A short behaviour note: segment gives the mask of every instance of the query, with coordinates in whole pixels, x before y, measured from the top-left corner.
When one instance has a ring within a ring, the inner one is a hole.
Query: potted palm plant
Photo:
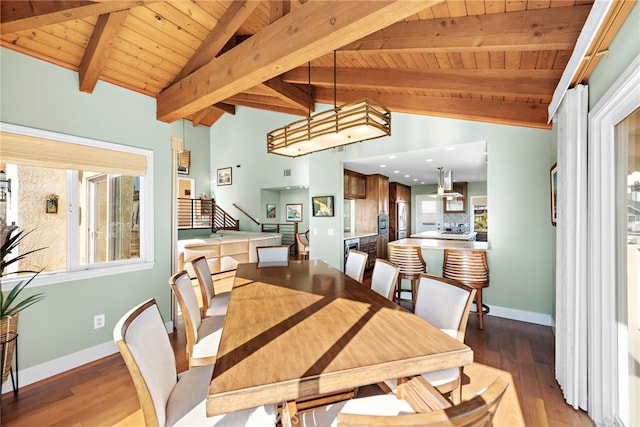
[[[2,384],[7,380],[12,362],[15,349],[18,323],[18,315],[23,310],[43,299],[45,295],[41,293],[35,294],[23,299],[18,298],[24,289],[37,275],[40,271],[20,270],[15,273],[34,273],[28,279],[19,281],[6,293],[0,291],[0,341],[4,354],[2,358],[4,362],[2,368]],[[1,278],[5,276],[5,270],[7,266],[23,259],[30,254],[43,249],[40,248],[27,251],[9,259],[9,254],[18,247],[20,243],[30,232],[25,233],[21,231],[12,236],[13,231],[18,227],[0,225],[0,241],[2,245],[0,249],[0,289],[1,287]]]

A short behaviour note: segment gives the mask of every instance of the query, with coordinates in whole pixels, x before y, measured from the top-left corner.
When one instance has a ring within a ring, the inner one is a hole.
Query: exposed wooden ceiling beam
[[[527,10],[497,14],[478,15],[418,21],[399,22],[342,47],[339,51],[399,52],[455,52],[549,50],[572,50],[590,11],[591,5]]]
[[[236,110],[235,106],[230,104],[224,103],[217,103],[212,107],[216,108],[221,111],[225,112],[229,114],[234,115],[236,114]]]
[[[58,23],[125,10],[148,3],[150,1],[111,1],[103,2],[81,1],[1,1],[0,6],[0,34],[7,34]]]
[[[336,98],[338,104],[369,97],[381,103],[394,112],[399,112],[422,115],[427,115],[493,123],[545,129],[550,129],[551,125],[547,123],[547,104],[529,104],[512,102],[481,100],[465,98],[448,98],[414,95],[410,96],[372,91],[338,91]],[[315,101],[333,105],[333,90],[325,88],[316,88]]]
[[[284,16],[290,12],[290,0],[271,0],[268,2],[269,6],[269,22],[272,23]]]
[[[337,71],[336,87],[346,87],[380,89],[449,91],[454,92],[476,94],[487,94],[499,96],[522,96],[539,97],[541,93],[552,93],[562,74],[562,70],[464,69],[435,69],[417,70],[342,68]],[[334,86],[333,68],[325,67],[314,67],[311,72],[313,85],[320,86]],[[299,67],[285,73],[282,77],[285,82],[302,84],[308,80],[308,70],[304,67]]]
[[[257,1],[240,0],[233,1],[220,19],[218,23],[209,33],[205,39],[183,68],[177,75],[174,80],[175,82],[180,80],[192,72],[208,63],[217,56],[230,39],[232,39],[238,29],[247,18],[255,9],[261,3]]]
[[[319,1],[306,3],[265,28],[247,40],[163,91],[157,98],[157,118],[162,121],[171,122],[241,92],[342,46],[443,1],[444,0],[412,1],[391,0],[387,1],[359,2]]]
[[[314,111],[314,105],[312,101],[312,94],[310,95],[307,88],[303,88],[293,84],[284,82],[281,76],[279,76],[266,81],[263,85],[272,95],[277,97],[290,104],[293,108],[297,108],[306,114],[310,111]]]
[[[109,57],[112,46],[113,48],[114,39],[118,37],[123,24],[129,13],[129,9],[106,14],[100,15],[94,29],[80,64],[79,69],[79,87],[82,92],[92,93],[103,69]]]
[[[271,111],[300,116],[305,116],[308,114],[299,109],[293,108],[279,99],[279,98],[270,97],[252,94],[240,93],[225,100],[226,103],[229,103],[242,106]]]

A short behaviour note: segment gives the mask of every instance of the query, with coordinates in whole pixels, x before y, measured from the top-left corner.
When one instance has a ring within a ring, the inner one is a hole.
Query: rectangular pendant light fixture
[[[338,107],[311,115],[305,119],[293,122],[286,126],[273,130],[267,134],[267,152],[290,157],[297,157],[311,153],[366,140],[387,136],[391,135],[391,115],[389,110],[381,104],[366,98],[361,100],[350,102]]]

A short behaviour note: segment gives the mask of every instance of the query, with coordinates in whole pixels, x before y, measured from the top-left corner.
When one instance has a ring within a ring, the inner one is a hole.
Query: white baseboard
[[[511,308],[492,305],[490,307],[490,315],[503,318],[537,324],[555,328],[555,323],[551,315],[542,313],[532,312]]]
[[[18,373],[19,383],[19,387],[23,387],[59,374],[113,354],[119,351],[115,342],[109,341],[74,353],[51,360],[25,369],[21,369]],[[11,377],[0,387],[0,394],[12,392]],[[168,332],[173,332],[173,323],[168,321],[165,325]]]

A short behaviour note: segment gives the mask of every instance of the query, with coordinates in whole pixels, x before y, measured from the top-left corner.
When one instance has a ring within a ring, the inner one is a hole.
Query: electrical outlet
[[[94,329],[96,329],[103,328],[105,325],[105,314],[94,315]]]

